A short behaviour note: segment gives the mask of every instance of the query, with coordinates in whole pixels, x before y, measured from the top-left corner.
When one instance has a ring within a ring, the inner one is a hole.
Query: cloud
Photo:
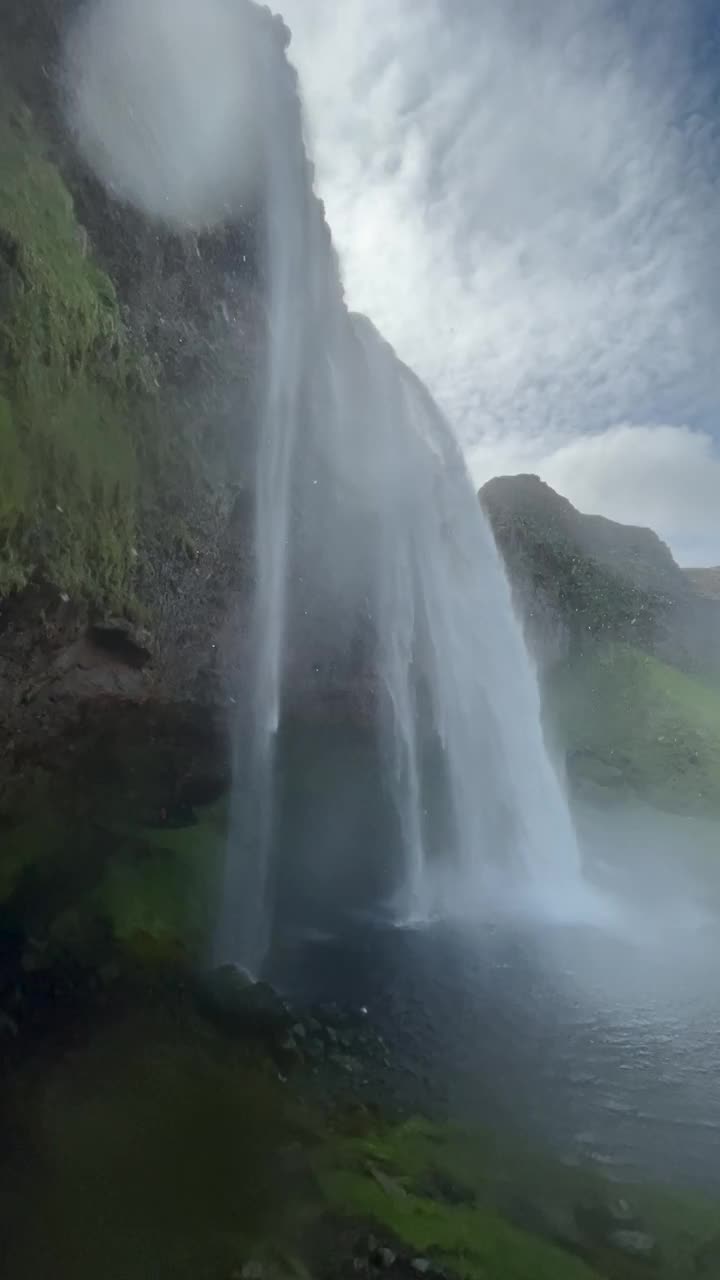
[[[660,522],[676,548],[693,547],[701,524],[703,555],[720,561],[719,518],[697,515],[720,465],[711,438],[720,408],[716,371],[720,337],[720,261],[717,238],[720,132],[709,85],[694,53],[702,2],[622,5],[602,0],[342,0],[284,0],[283,11],[295,36],[290,50],[301,71],[319,183],[339,250],[351,306],[368,313],[429,386],[451,419],[470,458],[495,456],[498,467],[514,456],[554,459],[555,477],[610,515]],[[623,422],[669,424],[658,428],[617,428]],[[672,449],[683,481],[662,486],[673,474]]]

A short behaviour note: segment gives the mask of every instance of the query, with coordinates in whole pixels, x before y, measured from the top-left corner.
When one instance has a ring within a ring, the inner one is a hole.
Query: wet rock
[[[197,990],[198,1004],[207,1015],[219,1020],[229,1028],[276,1037],[287,1034],[292,1021],[292,1015],[288,1005],[268,983],[254,981],[242,967],[235,965],[225,965],[206,974],[200,979]]]
[[[614,1247],[631,1256],[638,1258],[649,1258],[655,1251],[657,1242],[651,1234],[638,1230],[623,1229],[614,1231],[609,1235],[609,1241]]]
[[[411,1260],[411,1268],[416,1275],[425,1276],[429,1274],[432,1269],[432,1265],[428,1259],[421,1257]]]
[[[135,626],[132,622],[124,618],[109,618],[92,626],[89,630],[89,639],[95,647],[106,652],[127,665],[140,669],[148,664],[152,657],[152,640],[150,634],[146,629]]]
[[[201,977],[198,991],[204,1002],[222,1008],[232,1008],[246,1000],[247,992],[255,986],[254,981],[249,973],[239,965],[227,964],[211,970]]]
[[[608,1211],[612,1221],[618,1224],[623,1224],[634,1223],[636,1220],[636,1215],[628,1201],[624,1197],[612,1202],[608,1207]]]
[[[0,1042],[4,1040],[17,1038],[19,1031],[18,1025],[14,1019],[4,1012],[0,1011]]]
[[[322,1040],[314,1038],[309,1038],[305,1043],[304,1050],[308,1058],[316,1063],[324,1060],[326,1055],[325,1046]]]
[[[294,1035],[290,1034],[283,1039],[279,1046],[280,1050],[289,1057],[299,1061],[303,1057]]]
[[[242,1280],[263,1280],[264,1274],[263,1264],[255,1260],[249,1260],[242,1268],[240,1274]]]
[[[377,1248],[373,1253],[371,1259],[373,1264],[384,1269],[389,1269],[393,1267],[397,1260],[397,1255],[387,1246]]]

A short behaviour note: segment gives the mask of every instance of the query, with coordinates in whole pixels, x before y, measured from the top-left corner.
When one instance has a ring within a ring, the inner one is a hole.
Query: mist
[[[111,192],[161,222],[178,229],[201,230],[237,218],[249,200],[258,176],[264,124],[259,106],[263,33],[249,7],[222,0],[96,0],[84,9],[67,39],[63,75],[69,121],[86,160]]]

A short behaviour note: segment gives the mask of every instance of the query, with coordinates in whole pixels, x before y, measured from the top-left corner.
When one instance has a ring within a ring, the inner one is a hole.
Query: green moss
[[[127,845],[112,861],[94,900],[94,910],[110,923],[116,941],[140,959],[177,960],[196,958],[207,943],[212,925],[217,887],[226,840],[226,809],[223,803],[200,812],[198,823],[179,829],[147,829],[129,840]]]
[[[15,815],[14,824],[3,829],[0,841],[0,907],[46,950],[49,963],[56,947],[96,966],[103,963],[106,949],[133,962],[186,967],[202,955],[210,937],[226,838],[226,813],[222,803],[197,812],[197,820],[182,828],[119,827],[106,813],[104,827],[97,806],[85,814],[67,811],[41,777],[29,790],[26,813]],[[101,941],[86,948],[87,938]]]
[[[506,1135],[460,1130],[418,1118],[393,1127],[380,1125],[361,1136],[346,1136],[325,1143],[318,1155],[320,1183],[330,1201],[341,1215],[377,1224],[377,1235],[390,1236],[433,1259],[442,1259],[449,1270],[470,1280],[557,1280],[598,1277],[608,1280],[686,1280],[694,1271],[696,1258],[716,1240],[717,1205],[704,1199],[650,1186],[609,1185],[593,1170],[564,1165]],[[622,1200],[638,1229],[650,1234],[658,1244],[651,1258],[634,1259],[612,1245],[611,1234],[615,1225],[610,1208]]]
[[[366,1111],[359,1137],[356,1109],[342,1114],[304,1096],[301,1084],[284,1081],[258,1043],[225,1036],[200,1016],[187,996],[164,992],[162,998],[89,1022],[67,1052],[47,1055],[3,1084],[14,1127],[0,1154],[0,1215],[7,1275],[33,1277],[51,1274],[114,1280],[216,1280],[234,1275],[250,1258],[262,1260],[268,1280],[350,1274],[370,1231],[408,1255],[423,1254],[453,1275],[483,1280],[687,1280],[716,1238],[717,1209],[645,1188],[608,1186],[598,1177],[503,1145],[499,1140],[419,1120],[393,1126]],[[592,1224],[602,1219],[602,1206],[626,1196],[659,1244],[653,1259],[638,1261],[608,1247]],[[529,1201],[551,1209],[537,1229],[521,1221]],[[578,1215],[591,1224],[583,1238],[570,1239]]]
[[[31,395],[41,383],[55,390],[89,368],[95,375],[106,361],[106,375],[113,382],[123,373],[124,337],[114,290],[109,279],[85,256],[82,233],[75,219],[72,199],[57,169],[49,162],[28,110],[6,94],[0,102],[0,147],[3,161],[0,182],[0,245],[2,253],[2,276],[5,307],[0,323],[0,351],[19,384]]]
[[[720,814],[720,690],[631,647],[618,645],[596,651],[556,672],[549,693],[549,707],[562,741],[568,746],[575,776],[624,785],[649,801],[670,811]]]
[[[471,1206],[454,1206],[412,1194],[399,1197],[389,1196],[372,1177],[366,1174],[339,1171],[325,1181],[325,1189],[336,1208],[374,1221],[391,1230],[395,1236],[419,1253],[427,1252],[458,1275],[471,1280],[546,1280],[588,1280],[598,1275],[581,1261],[509,1224],[497,1214]]]
[[[22,586],[36,571],[72,594],[120,605],[130,594],[138,486],[137,431],[149,384],[143,364],[128,344],[112,282],[88,256],[84,234],[76,221],[72,199],[26,109],[6,91],[0,94],[0,550],[0,595]]]
[[[508,1171],[493,1142],[476,1134],[472,1136],[419,1119],[360,1138],[351,1138],[322,1154],[331,1161],[320,1173],[321,1186],[337,1212],[373,1222],[418,1254],[426,1254],[466,1280],[577,1280],[589,1280],[597,1274],[582,1261],[542,1236],[515,1224],[498,1209]],[[519,1196],[523,1179],[534,1180],[530,1162],[514,1187]]]

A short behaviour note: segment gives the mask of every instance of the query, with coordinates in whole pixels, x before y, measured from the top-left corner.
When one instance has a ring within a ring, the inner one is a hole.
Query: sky
[[[535,471],[584,510],[657,529],[682,564],[720,564],[720,27],[708,0],[276,0],[294,35],[289,54],[300,71],[306,107],[308,137],[352,308],[367,313],[427,384],[456,428],[477,485],[495,474]]]

